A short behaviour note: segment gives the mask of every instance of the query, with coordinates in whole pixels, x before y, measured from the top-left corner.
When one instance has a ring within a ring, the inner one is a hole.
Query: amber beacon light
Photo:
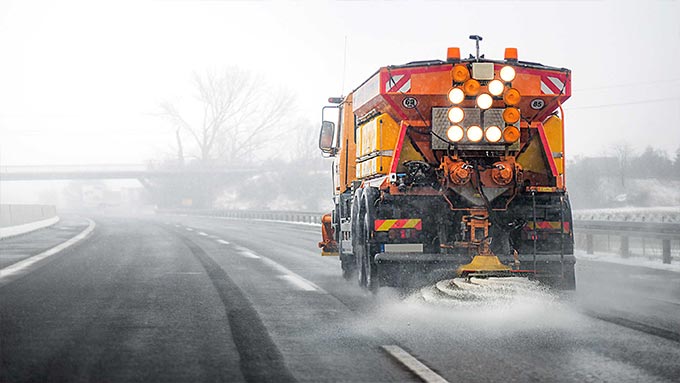
[[[509,48],[505,48],[505,52],[504,57],[506,61],[514,61],[518,60],[518,52],[517,48],[507,47]]]
[[[447,50],[447,60],[450,61],[459,61],[460,59],[460,48],[458,47],[449,47]]]

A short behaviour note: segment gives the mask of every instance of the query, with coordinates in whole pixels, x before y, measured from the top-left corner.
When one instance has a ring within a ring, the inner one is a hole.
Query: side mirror
[[[323,121],[322,123],[319,140],[319,147],[323,153],[333,153],[333,148],[334,150],[333,144],[335,133],[335,124],[330,121]]]

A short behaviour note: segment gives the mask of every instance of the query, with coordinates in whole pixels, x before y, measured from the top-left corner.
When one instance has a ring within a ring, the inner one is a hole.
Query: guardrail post
[[[609,234],[607,234],[607,252],[610,252],[611,250],[611,239]]]
[[[594,254],[594,247],[593,238],[593,234],[588,233],[587,235],[586,233],[586,252],[591,255]]]
[[[662,242],[662,249],[663,263],[666,264],[670,264],[671,262],[671,246],[670,239],[663,239]]]
[[[620,250],[621,256],[625,258],[630,256],[629,247],[629,237],[625,236],[621,236],[620,239]]]

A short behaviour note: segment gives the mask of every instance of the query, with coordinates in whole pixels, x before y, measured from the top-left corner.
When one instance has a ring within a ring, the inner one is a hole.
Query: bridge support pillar
[[[671,262],[671,243],[670,239],[663,239],[662,242],[662,251],[663,263],[666,264],[670,264]]]

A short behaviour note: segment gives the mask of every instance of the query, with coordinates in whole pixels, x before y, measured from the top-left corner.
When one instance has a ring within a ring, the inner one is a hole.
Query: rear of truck
[[[487,60],[478,56],[461,60],[458,48],[449,48],[447,60],[415,62],[404,65],[383,67],[346,97],[336,99],[328,108],[337,109],[337,121],[324,121],[319,145],[324,153],[334,157],[334,212],[324,217],[322,251],[326,255],[339,255],[345,276],[370,289],[380,286],[417,286],[456,276],[527,276],[563,289],[575,288],[572,222],[564,171],[564,116],[561,106],[570,96],[570,70],[517,60],[517,49],[507,48],[504,60]]]

